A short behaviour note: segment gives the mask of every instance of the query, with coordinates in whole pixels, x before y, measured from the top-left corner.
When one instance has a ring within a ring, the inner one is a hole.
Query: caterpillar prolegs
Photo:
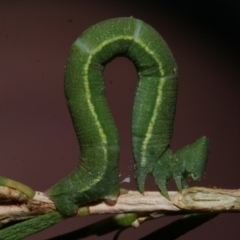
[[[65,91],[67,102],[79,143],[81,153],[78,165],[70,174],[47,191],[61,213],[68,216],[73,215],[80,206],[99,199],[114,201],[117,199],[120,189],[118,177],[119,139],[116,127],[109,109],[105,95],[103,77],[104,66],[116,57],[124,56],[130,59],[135,65],[139,78],[133,109],[132,126],[132,144],[136,168],[135,173],[136,183],[139,190],[143,193],[145,179],[148,174],[152,175],[163,194],[167,197],[166,182],[173,177],[180,189],[186,186],[185,178],[189,177],[196,180],[200,179],[205,168],[208,150],[208,139],[204,137],[192,144],[173,154],[169,147],[172,135],[177,91],[177,66],[172,54],[164,40],[152,27],[140,20],[131,17],[129,18],[117,18],[104,21],[89,28],[73,43],[68,58],[65,71]],[[200,153],[195,155],[195,151]]]

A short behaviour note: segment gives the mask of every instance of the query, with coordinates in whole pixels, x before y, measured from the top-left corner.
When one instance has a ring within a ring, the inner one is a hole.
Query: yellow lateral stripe
[[[142,146],[142,150],[145,151],[146,151],[148,144],[150,140],[151,136],[154,126],[155,123],[157,118],[159,106],[160,106],[162,101],[162,97],[161,93],[164,85],[164,82],[162,81],[160,81],[160,84],[159,84],[157,89],[158,95],[156,99],[154,108],[152,117],[149,124],[146,134],[146,136],[143,142]],[[147,161],[146,156],[143,156],[143,158],[141,164],[143,166],[145,166]]]
[[[102,50],[103,47],[112,42],[121,39],[120,36],[119,38],[109,41],[105,41],[105,42],[101,44],[93,50],[91,50],[91,52],[85,66],[84,67],[84,86],[86,91],[87,99],[88,97],[87,102],[88,106],[97,126],[98,132],[99,130],[99,135],[103,142],[107,144],[108,143],[106,133],[104,133],[103,129],[99,120],[99,118],[95,110],[95,107],[93,103],[92,102],[92,97],[90,89],[89,81],[88,76],[88,69],[91,62],[92,56]],[[102,171],[99,173],[98,174],[96,179],[95,177],[87,187],[81,190],[85,191],[92,188],[93,185],[95,185],[102,180],[102,175],[105,173]],[[105,157],[101,160],[105,161],[103,160],[107,161],[107,157],[108,153],[106,148],[103,148],[104,154]],[[103,165],[106,167],[107,165],[108,164]],[[87,46],[86,49],[88,49]]]
[[[152,116],[150,121],[148,127],[147,131],[145,135],[145,138],[142,144],[141,150],[144,152],[147,150],[148,145],[151,138],[154,126],[155,123],[157,118],[159,106],[161,105],[162,101],[162,95],[161,93],[165,82],[161,81],[160,80],[158,85],[157,92],[157,96],[154,107]],[[160,75],[163,76],[165,74],[162,67],[161,68],[161,64],[155,56],[153,51],[150,50],[147,45],[146,45],[140,40],[138,40],[139,44],[140,45],[155,59],[158,64],[159,68]],[[143,156],[141,161],[141,165],[144,166],[146,165],[147,161],[147,160],[146,156]]]
[[[120,37],[117,37],[107,41],[105,41],[97,46],[96,48],[91,51],[91,52],[84,68],[84,84],[88,100],[87,99],[88,106],[91,112],[96,124],[99,131],[99,135],[103,142],[107,144],[107,139],[106,135],[103,130],[103,129],[99,120],[99,118],[95,110],[95,107],[91,100],[92,98],[89,84],[88,73],[88,69],[91,62],[92,56],[96,54],[100,51],[102,50],[102,48],[111,43],[118,40],[122,39],[131,40],[132,38],[133,37],[129,37],[127,38],[123,36],[118,36]]]

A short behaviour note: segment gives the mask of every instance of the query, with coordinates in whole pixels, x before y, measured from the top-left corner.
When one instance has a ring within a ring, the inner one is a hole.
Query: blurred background
[[[204,135],[209,136],[211,143],[211,152],[204,179],[199,183],[191,183],[191,186],[199,186],[235,189],[240,187],[239,163],[240,123],[239,109],[240,101],[240,73],[239,69],[240,57],[239,41],[240,37],[240,4],[238,0],[179,1],[175,0],[121,1],[93,1],[61,0],[56,1],[2,0],[0,4],[0,162],[1,166],[0,175],[20,181],[39,191],[44,191],[70,172],[76,166],[79,155],[79,149],[64,96],[63,82],[64,68],[70,46],[83,31],[92,25],[106,19],[125,16],[133,16],[141,19],[153,26],[163,37],[171,48],[179,67],[179,84],[176,116],[171,147],[176,150]],[[120,181],[127,177],[131,179],[131,183],[123,183],[122,187],[135,189],[133,174],[133,158],[131,148],[131,113],[137,77],[133,64],[128,59],[118,58],[106,66],[105,79],[107,95],[121,138]],[[240,239],[239,224],[240,214],[221,214],[220,216],[179,238],[183,240],[192,239]],[[107,216],[92,216],[84,218],[70,219],[26,239],[42,240],[82,227],[106,217]],[[145,223],[137,229],[130,228],[122,233],[118,239],[138,239],[177,218],[166,217]],[[153,180],[148,177],[145,190],[157,190]],[[101,238],[108,240],[112,239],[116,231]],[[177,190],[171,181],[168,186],[170,190]],[[99,239],[95,235],[87,239]]]

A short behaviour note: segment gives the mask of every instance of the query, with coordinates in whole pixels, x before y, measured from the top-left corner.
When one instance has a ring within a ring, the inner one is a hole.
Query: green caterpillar
[[[152,27],[140,20],[131,17],[112,19],[101,22],[89,28],[75,41],[71,48],[67,62],[65,73],[65,91],[67,102],[79,143],[81,154],[79,164],[70,174],[48,190],[47,194],[52,198],[60,212],[65,215],[70,216],[76,213],[78,207],[99,199],[113,202],[117,199],[120,189],[118,175],[119,143],[118,133],[108,106],[104,91],[103,74],[104,66],[114,58],[120,56],[124,56],[130,59],[135,65],[139,78],[133,109],[132,130],[132,143],[136,167],[135,176],[138,189],[143,193],[145,179],[148,174],[152,174],[163,194],[167,197],[166,182],[173,177],[176,181],[179,188],[186,185],[184,179],[188,177],[195,179],[199,179],[203,172],[204,168],[196,169],[197,177],[185,170],[188,160],[176,157],[178,153],[172,155],[169,145],[172,136],[177,90],[177,66],[172,54],[164,40]],[[208,148],[208,142],[207,138],[202,138],[200,145],[204,147],[201,156],[196,159],[205,165]],[[194,147],[187,150],[193,155]],[[175,164],[179,160],[185,164]]]
[[[96,24],[84,32],[72,45],[67,62],[65,73],[65,91],[67,102],[79,143],[81,152],[79,164],[69,175],[53,186],[46,192],[54,201],[59,212],[50,213],[15,225],[0,231],[1,239],[21,239],[50,226],[64,219],[77,213],[78,207],[99,200],[104,200],[110,203],[114,203],[119,195],[120,187],[118,176],[119,142],[118,133],[108,106],[105,96],[103,77],[104,66],[114,58],[120,56],[124,56],[130,59],[135,65],[139,78],[133,109],[132,128],[132,142],[135,164],[135,176],[137,187],[143,193],[146,175],[152,175],[163,195],[169,197],[166,185],[170,179],[174,178],[179,190],[188,186],[185,179],[200,180],[205,170],[209,148],[209,141],[205,136],[173,153],[169,146],[172,136],[177,90],[177,66],[172,54],[164,40],[152,27],[140,20],[131,17],[112,19]],[[34,194],[33,190],[26,186],[0,176],[0,184],[17,189],[25,193],[28,197],[32,198]]]

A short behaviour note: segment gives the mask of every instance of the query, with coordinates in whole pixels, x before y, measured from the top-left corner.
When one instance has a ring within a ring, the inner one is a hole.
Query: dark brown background
[[[169,44],[179,65],[179,90],[174,134],[171,147],[176,150],[203,135],[207,135],[211,141],[211,155],[204,180],[199,185],[235,189],[240,187],[239,176],[239,146],[240,140],[239,115],[240,91],[239,80],[240,76],[239,65],[240,61],[239,34],[239,6],[238,1],[200,1],[145,1],[141,4],[137,1],[26,1],[2,1],[0,3],[0,156],[1,166],[0,175],[12,178],[25,183],[40,191],[44,191],[74,168],[78,159],[79,149],[66,105],[63,88],[63,77],[65,61],[71,44],[83,30],[100,21],[110,18],[124,16],[132,16],[142,19],[157,29]],[[120,166],[121,180],[130,175],[132,183],[121,185],[134,190],[133,169],[130,134],[131,111],[137,77],[132,63],[125,59],[117,59],[108,65],[105,72],[108,98],[121,136],[121,153]],[[240,214],[221,214],[219,217],[178,239],[240,239],[239,223]],[[105,216],[71,219],[26,239],[31,240],[40,240],[81,227],[105,217]],[[171,221],[171,217],[145,223],[138,229],[129,229],[122,233],[119,239],[137,239]],[[147,180],[147,190],[157,190],[152,179]],[[115,233],[111,233],[101,239],[112,239]],[[175,185],[170,183],[169,189],[175,189]],[[98,239],[94,236],[87,239]]]

